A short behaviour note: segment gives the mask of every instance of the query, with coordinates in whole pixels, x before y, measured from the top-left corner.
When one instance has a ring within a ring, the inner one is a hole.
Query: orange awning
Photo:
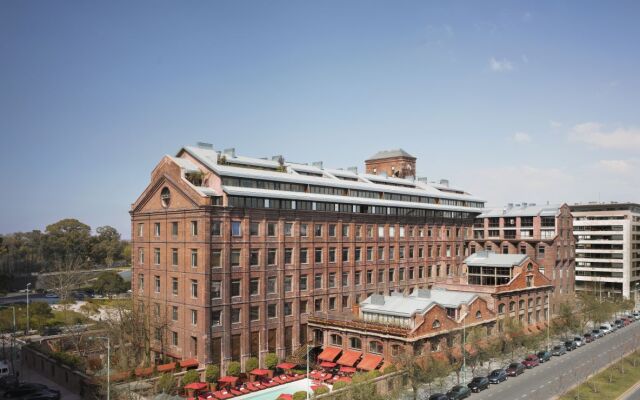
[[[220,378],[219,377],[218,382],[219,382],[231,384],[235,384],[238,380],[240,378],[233,376],[225,376]]]
[[[258,376],[264,376],[269,374],[270,372],[270,370],[264,369],[255,369],[251,371],[250,370],[250,374]]]
[[[285,370],[288,370],[296,368],[297,364],[293,363],[284,362],[279,364],[275,367]]]
[[[341,357],[338,359],[337,364],[350,367],[353,367],[360,357],[362,353],[361,352],[353,351],[348,351],[348,350],[343,352]]]
[[[196,359],[188,359],[180,361],[180,367],[185,368],[194,367],[198,367],[199,365],[199,361]]]
[[[342,350],[342,349],[332,347],[328,347],[323,350],[323,351],[318,357],[319,360],[325,361],[334,362]]]
[[[369,371],[376,369],[377,366],[382,362],[383,358],[382,356],[371,354],[366,354],[360,362],[357,367],[357,368],[362,370]]]
[[[157,367],[157,371],[160,372],[166,372],[175,370],[176,366],[176,363],[174,362],[171,363],[159,365]]]

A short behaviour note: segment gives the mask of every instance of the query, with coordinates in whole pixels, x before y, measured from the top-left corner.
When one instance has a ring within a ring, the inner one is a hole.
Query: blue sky
[[[363,166],[363,160],[378,150],[401,147],[418,157],[418,173],[433,179],[445,178],[498,206],[508,202],[570,202],[596,200],[640,201],[640,101],[639,3],[634,1],[431,2],[425,1],[184,1],[65,1],[47,2],[8,0],[0,2],[0,205],[0,233],[37,229],[64,217],[76,217],[94,227],[109,224],[129,237],[129,206],[147,185],[150,172],[164,154],[174,154],[181,146],[207,140],[217,148],[236,147],[239,154],[254,156],[284,155],[287,160],[306,162],[321,160],[331,167]]]

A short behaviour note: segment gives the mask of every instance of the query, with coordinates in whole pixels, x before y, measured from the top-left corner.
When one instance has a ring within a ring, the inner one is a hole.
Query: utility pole
[[[550,322],[551,324],[550,317],[550,308],[549,310],[550,304],[550,294],[551,293],[547,292],[547,331],[547,351],[551,350],[550,349]]]
[[[27,311],[26,330],[26,334],[28,335],[30,331],[30,325],[29,306],[29,288],[31,284],[32,283],[27,283],[26,288],[26,298],[27,306],[26,311]]]

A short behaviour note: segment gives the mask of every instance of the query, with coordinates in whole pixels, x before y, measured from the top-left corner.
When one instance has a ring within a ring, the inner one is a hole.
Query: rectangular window
[[[221,281],[212,281],[211,286],[211,295],[212,299],[220,299],[221,297],[221,287],[222,289]]]
[[[231,232],[232,236],[237,237],[238,237],[242,236],[241,223],[241,221],[232,221],[231,224]]]
[[[221,231],[221,222],[219,221],[212,221],[211,224],[211,235],[214,236],[221,236],[222,232]]]
[[[316,224],[314,228],[314,235],[317,237],[321,237],[322,235],[322,225],[320,224]]]
[[[372,284],[373,280],[373,270],[367,270],[366,276],[367,282],[367,284]]]
[[[250,266],[255,266],[259,265],[260,254],[260,250],[256,249],[252,249],[250,252]]]
[[[179,260],[178,249],[176,248],[172,248],[172,266],[178,266]]]
[[[331,247],[328,252],[329,256],[329,262],[331,263],[335,263],[336,261],[336,249],[335,247]]]
[[[144,289],[144,274],[139,274],[138,277],[138,289],[139,291],[143,291]]]
[[[222,314],[221,310],[212,310],[211,317],[211,322],[212,326],[220,326],[222,323],[222,319],[221,321]]]
[[[174,346],[178,346],[178,333],[173,331],[172,331],[172,345]]]
[[[231,254],[231,266],[234,267],[240,266],[241,254],[241,249],[232,249]]]
[[[139,237],[143,237],[144,235],[144,224],[142,223],[138,223],[137,228],[138,226],[138,235]]]
[[[322,257],[323,249],[321,248],[315,248],[315,263],[322,263]]]
[[[336,286],[336,274],[335,272],[331,272],[330,274],[329,272],[329,288],[335,288]]]
[[[179,283],[178,278],[174,277],[172,277],[172,294],[176,296],[178,295],[179,289]]]
[[[356,225],[355,228],[355,234],[356,238],[361,238],[362,236],[362,225]]]
[[[355,252],[354,258],[355,258],[354,262],[360,262],[361,260],[361,252],[362,248],[360,247],[356,247]]]
[[[276,293],[277,289],[277,282],[276,277],[268,277],[267,280],[267,293],[270,294]]]
[[[299,310],[301,314],[307,313],[308,311],[308,304],[307,300],[301,300],[300,303],[300,310]]]
[[[390,226],[389,229],[389,237],[391,238],[395,238],[395,228],[394,226]]]
[[[198,221],[191,221],[191,235],[193,236],[197,236],[198,234]]]
[[[293,313],[292,306],[292,302],[285,302],[284,305],[284,316],[291,316]]]
[[[285,248],[284,261],[286,265],[292,264],[293,260],[293,249],[291,248]]]
[[[231,323],[240,323],[241,319],[241,309],[239,308],[232,308],[231,313]]]
[[[307,237],[308,235],[308,225],[306,224],[300,224],[300,236],[303,237]]]
[[[314,304],[314,310],[317,312],[321,312],[323,307],[323,303],[322,299],[315,299]]]
[[[235,279],[231,280],[231,296],[234,297],[239,297],[241,294],[241,280],[239,279]]]
[[[178,222],[171,222],[171,233],[174,238],[178,236]]]
[[[357,285],[361,285],[361,273],[360,271],[356,271],[354,275],[354,284]]]
[[[335,237],[336,235],[336,225],[334,224],[329,224],[328,228],[329,230],[329,236],[331,237]]]
[[[250,295],[259,295],[260,291],[259,289],[260,287],[260,279],[258,278],[251,278],[250,281]]]
[[[177,321],[178,319],[178,307],[176,306],[172,306],[172,319],[173,321]]]
[[[160,223],[154,223],[154,236],[159,237],[161,233],[161,228]]]
[[[195,299],[196,298],[198,297],[198,281],[196,280],[191,280],[191,297]]]
[[[322,275],[321,273],[317,273],[316,275],[315,273],[314,289],[321,289],[322,287]]]
[[[379,226],[378,229],[378,238],[384,238],[384,226]]]
[[[349,235],[349,225],[343,224],[342,227],[342,236],[344,237],[348,237]]]
[[[258,236],[259,234],[260,223],[258,222],[250,222],[250,236]]]
[[[222,260],[221,254],[221,250],[212,250],[211,257],[211,266],[215,268],[218,268],[222,266],[221,262]]]
[[[308,262],[308,249],[306,248],[301,248],[300,251],[300,263],[303,264],[307,264]]]
[[[291,223],[285,223],[284,226],[284,234],[289,237],[293,236],[293,224]]]
[[[196,249],[192,249],[191,252],[191,267],[197,267],[198,265],[198,250]]]
[[[373,238],[374,234],[374,227],[371,225],[367,225],[367,237],[369,238]]]
[[[155,293],[160,293],[160,288],[161,284],[160,277],[158,276],[154,276],[154,289]]]
[[[378,249],[378,259],[379,261],[383,261],[384,259],[384,248],[383,246],[379,246]]]
[[[342,275],[342,286],[345,287],[349,286],[349,273],[347,272],[343,272]]]
[[[251,306],[250,309],[250,321],[258,321],[260,318],[259,312],[260,310],[259,306]]]
[[[290,275],[288,275],[284,277],[284,291],[287,292],[291,292],[292,290],[292,276]]]
[[[275,265],[276,263],[277,253],[277,249],[268,249],[267,258],[267,264],[270,265]]]
[[[373,247],[367,247],[367,261],[373,261]]]
[[[390,246],[389,249],[389,260],[391,261],[395,260],[395,246]]]
[[[271,223],[267,223],[267,235],[270,237],[275,237],[277,234],[277,227],[276,223],[269,222]]]
[[[307,284],[308,276],[306,275],[302,275],[300,276],[299,287],[301,291],[306,291],[307,289]]]
[[[378,271],[378,278],[377,283],[383,283],[384,281],[384,269],[383,271],[382,269]]]
[[[160,249],[158,248],[154,248],[154,263],[155,265],[159,265],[160,263]]]
[[[346,247],[342,249],[342,262],[344,263],[348,263],[349,261],[349,248]]]
[[[330,297],[329,300],[329,310],[335,310],[336,308],[336,298],[334,297]]]
[[[267,307],[267,317],[270,318],[276,318],[277,316],[277,304],[268,304]]]
[[[343,295],[342,298],[342,307],[344,308],[348,308],[349,306],[349,295]]]
[[[144,259],[144,248],[139,248],[138,250],[138,254],[139,264],[144,264],[145,260]]]
[[[191,324],[195,326],[196,326],[198,321],[197,310],[191,310]]]

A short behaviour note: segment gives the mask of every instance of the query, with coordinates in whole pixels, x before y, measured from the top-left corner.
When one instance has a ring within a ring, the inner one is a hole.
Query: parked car
[[[594,339],[593,335],[589,332],[587,334],[586,332],[583,336],[585,340],[585,343],[591,343]]]
[[[59,327],[55,326],[45,326],[43,330],[43,336],[47,336],[58,335],[62,333],[62,331]]]
[[[60,400],[61,396],[60,391],[51,389],[46,389],[39,391],[21,398],[21,400]]]
[[[0,377],[0,391],[8,390],[9,388],[17,386],[19,383],[18,377],[15,375],[10,373]]]
[[[447,392],[448,399],[451,400],[457,400],[466,398],[470,396],[471,395],[471,391],[468,387],[460,385],[457,385]]]
[[[48,389],[46,385],[35,383],[29,383],[25,382],[19,384],[13,388],[8,390],[4,394],[4,398],[22,398],[28,395],[33,394],[45,389]]]
[[[528,369],[530,369],[539,365],[539,360],[538,356],[534,354],[529,354],[531,355],[526,356],[525,360],[522,361],[522,364]]]
[[[592,332],[592,336],[596,339],[598,339],[604,336],[604,333],[599,329],[593,329]]]
[[[552,350],[552,355],[555,356],[560,356],[566,354],[566,349],[564,345],[555,345]]]
[[[506,368],[506,372],[508,376],[514,377],[521,374],[525,372],[525,366],[521,363],[513,362],[515,363],[508,364],[510,365]]]
[[[483,376],[479,376],[481,377],[474,377],[471,381],[467,386],[472,392],[476,392],[477,393],[483,390],[488,388],[490,383],[488,378]]]
[[[617,326],[619,328],[623,328],[625,326],[623,321],[619,319],[618,319],[614,321],[616,327]]]
[[[624,326],[628,326],[631,322],[631,320],[627,317],[622,317],[621,319],[624,324]]]
[[[607,334],[611,333],[612,331],[611,325],[607,323],[600,325],[599,329],[606,335]]]
[[[493,384],[498,384],[507,380],[508,377],[506,372],[505,369],[498,369],[491,371],[491,372],[488,377],[490,383]]]
[[[569,340],[564,342],[564,347],[565,347],[567,351],[571,351],[576,349],[577,348],[576,344],[573,340]]]
[[[436,393],[429,396],[428,400],[448,400],[449,398],[446,394],[440,393]]]
[[[547,361],[551,360],[552,355],[550,351],[544,350],[537,352],[537,355],[540,363],[543,363]]]
[[[577,347],[581,347],[585,345],[586,343],[583,337],[581,336],[574,336],[573,341],[576,345]]]
[[[633,315],[635,320],[636,320],[640,319],[640,312],[633,312],[632,315]]]

